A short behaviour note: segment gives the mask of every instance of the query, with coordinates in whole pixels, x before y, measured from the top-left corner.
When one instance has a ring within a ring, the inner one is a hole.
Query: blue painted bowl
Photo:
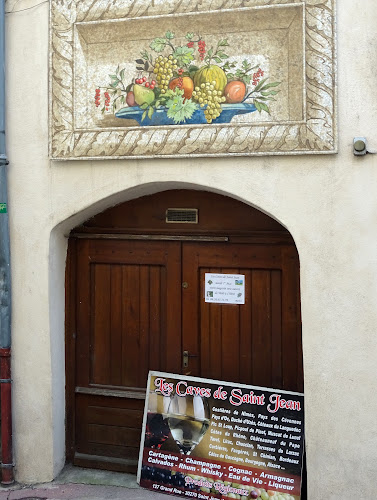
[[[166,108],[160,108],[154,111],[154,113],[150,119],[147,115],[142,122],[142,117],[144,110],[137,106],[134,107],[126,107],[119,110],[115,115],[117,118],[130,119],[136,120],[140,126],[152,126],[175,125],[173,119],[167,117]],[[222,104],[222,112],[219,117],[213,120],[212,124],[230,123],[233,117],[237,115],[249,113],[256,111],[254,104],[246,103],[238,103],[236,104]],[[189,124],[207,124],[204,114],[204,108],[198,108],[193,114],[191,118],[176,125]]]

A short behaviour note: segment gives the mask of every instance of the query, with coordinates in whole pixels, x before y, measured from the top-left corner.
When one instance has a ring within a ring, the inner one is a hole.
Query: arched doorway
[[[68,249],[66,322],[67,458],[77,465],[123,471],[136,471],[144,401],[144,390],[149,369],[303,392],[303,383],[298,254],[290,233],[275,220],[255,209],[231,198],[203,191],[171,190],[136,199],[113,207],[85,222],[71,232]],[[245,274],[245,305],[224,305],[204,302],[204,277],[206,273]]]

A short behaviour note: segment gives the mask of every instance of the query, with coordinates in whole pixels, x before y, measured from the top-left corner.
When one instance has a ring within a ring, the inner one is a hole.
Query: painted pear
[[[133,91],[136,104],[140,106],[146,103],[148,105],[152,103],[155,98],[155,96],[154,91],[143,86],[138,84],[134,84]]]

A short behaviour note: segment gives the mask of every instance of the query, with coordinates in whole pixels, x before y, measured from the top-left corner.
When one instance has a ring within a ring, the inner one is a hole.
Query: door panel
[[[77,393],[76,398],[76,438],[74,460],[75,465],[86,467],[90,466],[121,471],[134,470],[138,457],[144,406],[144,399],[121,398],[108,396],[99,396]]]
[[[91,364],[90,383],[97,385],[106,385],[132,387],[144,387],[145,380],[150,366],[154,366],[156,370],[160,370],[163,353],[161,348],[162,334],[161,330],[166,323],[165,315],[162,311],[167,307],[164,303],[166,299],[160,292],[164,287],[166,268],[162,266],[103,264],[92,263],[91,268],[93,312],[92,337],[90,354]],[[154,284],[150,290],[150,283]],[[127,355],[132,352],[132,356]]]
[[[282,246],[229,244],[204,244],[186,243],[183,248],[183,281],[187,281],[188,287],[182,291],[182,321],[183,348],[191,353],[189,365],[184,373],[210,378],[294,390],[301,389],[302,374],[298,370],[297,361],[301,354],[297,339],[299,329],[297,257],[293,265],[291,261],[297,254]],[[238,305],[206,303],[204,297],[205,273],[241,274],[245,274],[245,305]]]
[[[98,456],[119,457],[118,467],[134,469],[137,462],[145,387],[149,370],[180,371],[180,358],[175,355],[181,351],[181,266],[180,242],[118,242],[86,240],[77,242],[77,304],[76,379],[76,446],[74,464],[95,466],[106,457],[98,460]]]
[[[299,282],[299,265],[297,252],[295,248],[291,247],[282,247],[282,263],[285,278],[282,283],[282,339],[281,352],[282,368],[284,376],[283,385],[285,389],[304,392],[303,381],[303,363],[302,346],[301,323]]]

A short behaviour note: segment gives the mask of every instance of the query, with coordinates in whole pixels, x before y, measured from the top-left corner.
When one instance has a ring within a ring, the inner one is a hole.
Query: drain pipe
[[[11,296],[10,273],[10,252],[7,187],[7,159],[5,145],[5,31],[5,0],[0,0],[0,378],[1,448],[2,485],[8,485],[14,483],[13,470],[12,439],[11,385]]]

